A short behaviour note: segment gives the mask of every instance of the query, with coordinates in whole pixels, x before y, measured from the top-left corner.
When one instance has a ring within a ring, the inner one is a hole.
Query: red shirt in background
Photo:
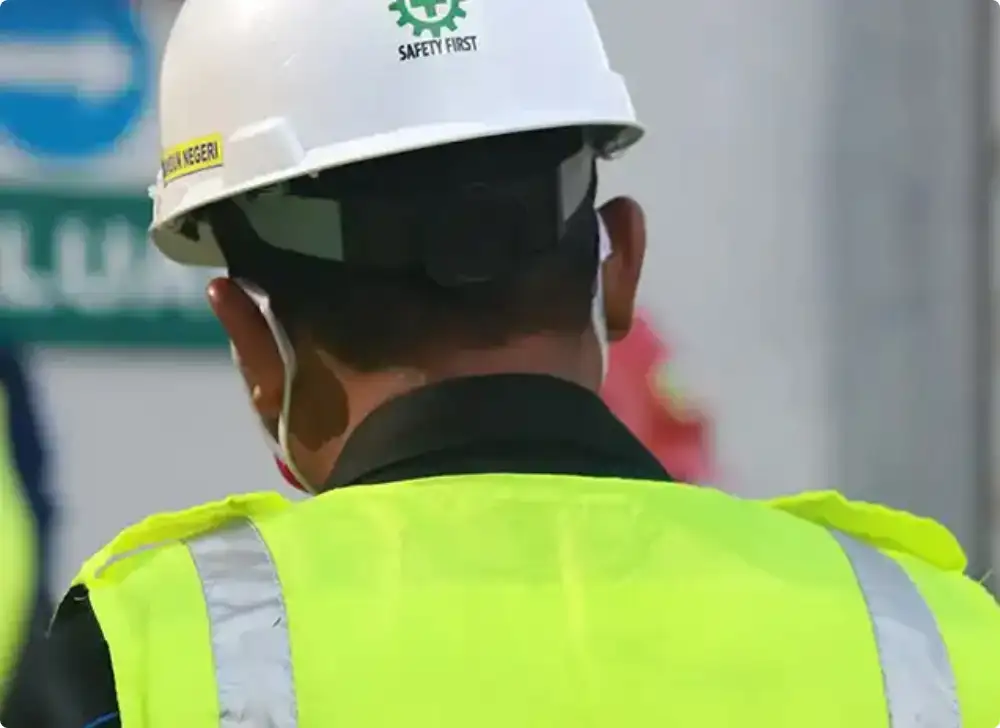
[[[657,457],[669,473],[677,480],[690,483],[706,483],[714,476],[711,460],[711,423],[704,412],[683,401],[669,373],[670,350],[642,314],[636,320],[630,333],[625,339],[611,347],[609,369],[601,395],[610,407],[629,428]]]

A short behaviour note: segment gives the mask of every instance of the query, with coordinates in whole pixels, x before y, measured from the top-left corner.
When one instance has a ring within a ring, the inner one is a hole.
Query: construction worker
[[[311,0],[186,0],[166,46],[160,88],[162,168],[154,189],[153,242],[182,264],[228,267],[209,287],[209,301],[228,335],[257,414],[287,474],[315,497],[292,503],[275,494],[244,495],[149,519],[126,530],[84,565],[55,617],[52,640],[76,646],[80,691],[95,697],[89,728],[233,728],[602,726],[992,728],[1000,717],[995,660],[1000,651],[1000,608],[979,585],[963,576],[964,556],[952,535],[933,521],[819,492],[764,505],[678,484],[598,398],[608,342],[629,330],[646,241],[642,213],[636,202],[620,197],[595,210],[598,161],[635,145],[641,135],[623,80],[610,70],[591,14],[583,0],[394,0],[392,4]],[[184,462],[213,456],[212,441],[201,452],[165,455],[178,480],[199,477]]]

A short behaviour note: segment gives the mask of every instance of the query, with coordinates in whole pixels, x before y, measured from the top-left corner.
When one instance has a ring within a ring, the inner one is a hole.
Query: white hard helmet
[[[169,38],[163,60],[160,89],[161,169],[151,193],[154,199],[152,239],[165,255],[184,264],[218,266],[226,264],[213,236],[181,232],[186,215],[212,202],[347,164],[448,143],[520,132],[566,127],[586,128],[596,154],[606,156],[630,146],[642,136],[624,80],[611,70],[592,15],[585,0],[251,0],[186,0]]]

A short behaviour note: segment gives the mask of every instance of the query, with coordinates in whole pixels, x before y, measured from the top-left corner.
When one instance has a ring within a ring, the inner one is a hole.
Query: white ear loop
[[[592,300],[592,324],[601,354],[601,380],[602,384],[608,372],[610,349],[607,321],[604,305],[603,266],[611,254],[611,247],[610,238],[600,213],[598,212],[599,239],[598,262],[594,296]]]
[[[257,307],[268,326],[274,340],[283,364],[283,392],[281,409],[278,420],[278,437],[277,442],[261,418],[257,417],[267,443],[274,454],[279,457],[301,486],[311,493],[317,492],[298,469],[291,454],[289,445],[290,415],[293,385],[297,369],[297,364],[294,349],[286,332],[272,311],[268,295],[249,281],[233,279],[235,283],[244,291]],[[230,344],[233,360],[239,367],[240,361],[239,355],[234,346]]]

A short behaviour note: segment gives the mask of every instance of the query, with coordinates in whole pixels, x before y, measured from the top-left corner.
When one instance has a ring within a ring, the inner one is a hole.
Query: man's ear
[[[281,412],[284,383],[284,365],[271,332],[258,307],[240,286],[229,278],[215,278],[207,286],[207,296],[213,311],[225,330],[233,348],[242,374],[250,391],[254,406],[260,415],[268,419],[276,419]]]
[[[618,197],[606,203],[599,211],[609,236],[611,245],[611,254],[602,268],[605,313],[607,319],[609,339],[613,342],[620,340],[626,336],[631,328],[639,282],[646,249],[646,233],[644,213],[639,203],[629,197]]]

